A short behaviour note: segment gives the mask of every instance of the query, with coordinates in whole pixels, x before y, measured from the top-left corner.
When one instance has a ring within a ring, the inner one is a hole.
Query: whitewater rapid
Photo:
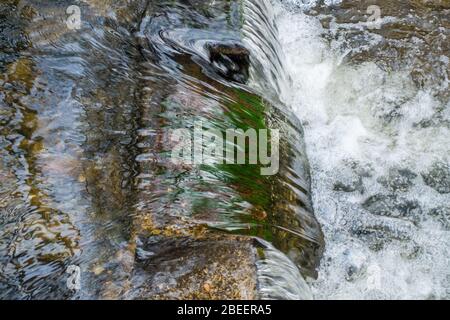
[[[419,88],[414,84],[406,66],[397,70],[381,69],[373,58],[358,63],[346,61],[350,50],[347,41],[335,30],[335,36],[330,40],[323,36],[331,31],[324,29],[318,17],[304,13],[305,6],[310,6],[314,1],[264,1],[273,19],[278,43],[274,45],[283,67],[266,66],[274,73],[283,68],[283,74],[278,73],[276,87],[279,98],[284,104],[293,109],[303,125],[307,152],[311,168],[312,194],[315,213],[325,233],[326,247],[317,280],[307,279],[316,299],[441,299],[450,297],[449,227],[450,203],[450,103],[436,93],[436,86],[443,92],[448,91],[448,78],[444,77],[430,85]],[[363,21],[358,25],[366,37],[360,47],[375,45],[381,37],[364,31],[365,25]],[[444,68],[448,68],[448,55],[435,57]]]

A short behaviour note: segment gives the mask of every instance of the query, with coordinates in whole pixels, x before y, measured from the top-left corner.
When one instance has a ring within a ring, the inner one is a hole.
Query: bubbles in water
[[[317,281],[310,281],[316,298],[449,298],[449,238],[448,227],[450,193],[448,103],[441,91],[434,89],[449,86],[445,74],[422,86],[417,84],[411,71],[414,60],[395,61],[396,67],[387,55],[389,48],[378,54],[367,53],[359,60],[354,58],[360,52],[368,52],[380,43],[379,35],[362,30],[358,33],[345,32],[351,27],[336,24],[329,30],[324,29],[319,18],[276,5],[277,25],[281,47],[284,54],[285,70],[292,81],[289,85],[280,85],[280,99],[293,108],[304,125],[307,150],[311,167],[313,200],[316,214],[326,233],[326,249]],[[312,6],[316,1],[289,1],[290,4]],[[437,56],[435,61],[448,61],[448,57]],[[402,48],[413,56],[412,48]]]

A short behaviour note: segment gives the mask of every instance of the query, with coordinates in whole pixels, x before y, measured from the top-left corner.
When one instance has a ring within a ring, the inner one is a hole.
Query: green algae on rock
[[[65,26],[67,2],[47,3],[24,1],[33,14],[23,29],[30,43],[19,55],[5,62],[6,71],[2,71],[0,128],[1,138],[9,146],[2,150],[11,161],[1,166],[2,188],[11,183],[14,196],[8,215],[15,218],[2,231],[2,242],[15,236],[15,230],[21,229],[23,213],[27,218],[25,227],[36,226],[36,232],[14,239],[17,251],[2,245],[3,272],[1,297],[13,298],[194,299],[252,299],[260,297],[298,298],[307,288],[300,285],[291,290],[282,290],[303,278],[297,268],[305,275],[314,276],[323,245],[322,234],[312,212],[308,191],[309,187],[308,170],[298,126],[289,114],[246,87],[251,54],[242,43],[240,1],[215,1],[214,5],[195,5],[189,1],[92,1],[80,4],[83,19],[80,30],[71,30]],[[170,132],[179,128],[190,128],[200,119],[208,129],[279,129],[282,133],[280,152],[283,156],[279,175],[265,178],[260,175],[261,165],[175,165],[170,160]],[[65,271],[69,265],[81,266],[81,291],[75,292],[66,287]],[[269,279],[284,279],[288,267],[293,277],[280,284]],[[37,279],[29,279],[36,267],[43,270]],[[277,249],[261,245],[259,238],[272,242]],[[25,289],[20,295],[14,292],[18,286]]]

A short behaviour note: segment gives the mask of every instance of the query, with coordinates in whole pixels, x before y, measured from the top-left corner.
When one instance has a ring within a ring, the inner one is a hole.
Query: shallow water
[[[449,225],[450,205],[449,80],[449,1],[377,1],[382,13],[378,24],[367,23],[370,1],[310,0],[123,1],[103,0],[80,1],[81,29],[69,29],[67,9],[72,1],[7,1],[0,3],[0,298],[29,299],[154,299],[181,298],[198,299],[225,298],[346,299],[394,298],[437,299],[450,297]],[[281,129],[280,170],[276,176],[260,176],[261,165],[174,165],[170,160],[172,129],[192,129],[200,119],[207,129]],[[250,70],[230,60],[211,62],[211,48],[215,45],[246,47],[250,52]],[[81,290],[71,290],[67,284],[69,266],[81,267]]]
[[[218,43],[227,45],[242,41],[241,26],[245,17],[238,1],[215,1],[213,5],[195,1],[86,1],[79,6],[82,14],[80,29],[68,29],[66,11],[70,1],[60,1],[44,4],[39,1],[9,1],[0,6],[3,22],[0,92],[0,143],[1,161],[0,210],[0,290],[2,298],[26,299],[93,298],[210,298],[221,297],[250,298],[259,293],[263,297],[310,298],[309,290],[302,276],[315,276],[323,244],[321,231],[311,212],[308,169],[300,128],[288,111],[275,103],[264,100],[244,84],[246,72],[238,69],[231,78],[226,77],[209,61],[208,45]],[[192,129],[199,120],[208,129],[246,128],[264,129],[269,125],[280,130],[284,136],[280,143],[281,162],[279,175],[266,177],[259,174],[260,165],[177,165],[170,162],[171,130],[182,128]],[[80,290],[75,291],[67,286],[69,266],[81,267]],[[222,280],[214,278],[218,274],[228,281],[221,287]],[[208,271],[216,283],[208,283]],[[270,242],[253,241],[256,237]]]

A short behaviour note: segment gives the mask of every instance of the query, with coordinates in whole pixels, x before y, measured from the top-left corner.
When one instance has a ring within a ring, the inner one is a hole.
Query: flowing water
[[[380,298],[397,299],[442,299],[450,296],[450,223],[450,168],[449,39],[450,3],[446,1],[318,1],[286,0],[281,2],[255,2],[269,17],[277,40],[275,53],[282,62],[281,66],[266,65],[275,75],[275,93],[301,120],[305,133],[305,142],[311,169],[314,211],[324,230],[326,246],[317,281],[310,281],[315,298],[362,299]],[[375,25],[368,20],[367,7],[377,4],[381,10],[381,18]],[[260,88],[265,85],[256,77],[253,84]]]
[[[4,0],[0,5],[0,298],[47,299],[268,298],[294,299],[323,298],[449,298],[449,264],[450,168],[448,64],[449,1],[378,1],[382,16],[379,30],[368,22],[367,7],[376,1],[217,0],[213,1],[187,0],[96,0],[74,1],[81,13],[80,28],[70,28],[71,1]],[[169,160],[173,142],[169,137],[174,129],[193,129],[200,120],[206,129],[280,129],[280,170],[276,176],[260,176],[261,165],[175,164]],[[81,268],[80,291],[69,287],[67,270],[71,265]]]
[[[300,126],[286,108],[260,96],[244,84],[248,77],[248,51],[243,47],[241,27],[245,18],[240,1],[138,1],[85,1],[77,3],[81,18],[79,29],[69,15],[71,1],[7,1],[1,3],[2,45],[0,92],[1,103],[0,276],[0,293],[2,298],[29,299],[68,298],[157,299],[256,298],[311,298],[311,293],[302,277],[314,277],[323,247],[322,233],[313,215],[309,194],[309,175]],[[230,128],[280,129],[280,172],[274,176],[261,176],[261,165],[189,164],[171,162],[172,133],[176,129],[193,129],[200,120],[204,128],[224,131]],[[77,283],[67,271],[80,270]]]

